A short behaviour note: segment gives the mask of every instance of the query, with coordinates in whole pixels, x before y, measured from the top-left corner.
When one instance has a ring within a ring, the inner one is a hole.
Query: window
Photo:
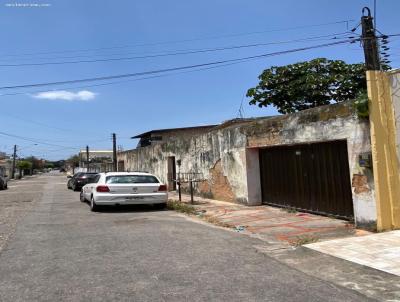
[[[106,179],[106,183],[111,184],[121,184],[140,183],[159,183],[159,182],[156,177],[149,175],[119,175],[117,176],[107,176]]]
[[[93,175],[88,175],[87,178],[88,179],[87,182],[90,183],[97,183],[99,181],[100,175],[96,175],[97,174]]]

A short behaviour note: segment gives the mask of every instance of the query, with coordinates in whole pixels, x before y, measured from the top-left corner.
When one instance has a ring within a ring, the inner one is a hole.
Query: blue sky
[[[22,1],[0,1],[0,65],[11,64],[70,61],[139,56],[172,52],[292,40],[345,32],[359,23],[362,6],[373,6],[373,0],[310,0],[306,1],[286,0],[274,1],[256,0],[250,1],[236,0],[170,1],[154,0],[138,1],[72,0]],[[7,133],[39,141],[38,145],[23,139],[0,135],[0,151],[11,153],[14,143],[19,146],[21,156],[33,155],[50,159],[66,158],[87,144],[94,149],[111,149],[111,132],[117,133],[118,143],[126,149],[135,147],[136,143],[128,137],[153,129],[200,125],[215,123],[237,117],[241,102],[246,117],[277,114],[275,109],[250,106],[243,97],[247,89],[256,85],[258,76],[264,69],[274,65],[283,65],[317,57],[326,57],[330,59],[342,59],[350,63],[363,61],[363,52],[357,43],[276,56],[223,67],[193,72],[182,72],[172,75],[136,81],[125,80],[120,84],[89,87],[79,84],[20,90],[1,90],[0,94],[19,93],[0,96],[0,109],[1,131]],[[168,68],[243,57],[325,43],[330,40],[315,40],[212,52],[119,61],[73,64],[30,66],[0,66],[0,87],[87,78]],[[399,33],[398,16],[400,0],[377,0],[377,28],[387,34]],[[400,67],[400,38],[392,38],[392,67]],[[14,4],[46,4],[39,7],[15,6]],[[347,23],[319,25],[343,20],[354,20]]]

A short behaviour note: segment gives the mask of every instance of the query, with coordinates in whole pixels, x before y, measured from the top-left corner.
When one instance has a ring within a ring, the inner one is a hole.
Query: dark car
[[[71,189],[75,191],[80,191],[82,187],[88,183],[98,175],[98,173],[90,172],[78,172],[68,180],[67,187],[69,189]]]
[[[4,190],[7,189],[7,176],[4,176],[0,175],[0,190]]]

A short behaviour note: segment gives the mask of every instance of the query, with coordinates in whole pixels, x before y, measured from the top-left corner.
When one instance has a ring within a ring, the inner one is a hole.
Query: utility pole
[[[13,158],[12,169],[12,173],[11,178],[14,179],[15,177],[16,160],[16,157],[17,145],[14,145]]]
[[[87,172],[89,172],[89,164],[90,160],[89,155],[89,146],[86,146],[86,160]]]
[[[364,51],[366,70],[380,70],[381,68],[378,49],[378,45],[373,24],[373,18],[371,15],[370,9],[368,7],[364,7],[362,11],[364,16],[361,17],[362,33],[362,43]],[[366,10],[367,14],[366,17],[364,14]]]
[[[117,155],[116,138],[116,134],[114,133],[112,134],[113,146],[113,171],[116,172],[117,170]]]

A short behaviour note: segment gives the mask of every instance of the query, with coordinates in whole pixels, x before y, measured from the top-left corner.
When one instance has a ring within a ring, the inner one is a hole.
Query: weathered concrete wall
[[[374,197],[374,185],[372,171],[370,168],[360,167],[358,158],[360,154],[371,152],[369,127],[369,123],[367,119],[359,119],[355,113],[351,102],[344,103],[320,107],[300,112],[294,114],[270,118],[253,122],[245,127],[245,131],[247,138],[247,148],[253,148],[267,147],[278,145],[287,145],[327,141],[338,140],[347,140],[350,173],[353,190],[353,202],[355,218],[358,225],[364,225],[374,227],[376,220],[376,209]],[[251,196],[250,204],[258,204],[257,199],[261,199],[261,193],[257,181],[259,169],[257,164],[252,168],[256,171],[247,170],[248,178],[254,178],[256,181],[248,183],[249,199]],[[249,161],[254,161],[258,163],[258,152],[253,152],[252,155],[248,154]]]
[[[118,160],[123,160],[125,164],[125,169],[132,171],[147,171],[156,174],[167,184],[168,168],[167,160],[169,156],[175,156],[175,160],[181,160],[182,164],[180,168],[180,173],[201,173],[203,181],[195,184],[195,188],[197,193],[207,197],[236,202],[247,202],[246,172],[245,163],[245,152],[246,138],[239,128],[232,126],[228,128],[219,128],[208,133],[190,137],[191,138],[184,137],[163,143],[119,153]]]
[[[353,198],[355,217],[357,224],[362,225],[374,224],[376,220],[376,212],[374,198],[374,187],[371,169],[360,167],[358,163],[358,157],[360,153],[370,152],[369,125],[367,120],[361,120],[356,116],[351,103],[341,103],[312,109],[289,115],[261,118],[239,122],[228,122],[206,133],[191,137],[177,139],[151,146],[123,152],[118,155],[119,159],[124,161],[126,169],[131,171],[136,170],[148,171],[157,175],[167,184],[167,157],[172,156],[181,160],[182,164],[180,171],[184,173],[191,172],[197,172],[203,175],[204,181],[196,184],[195,188],[198,194],[211,198],[254,205],[262,204],[258,150],[263,147],[318,142],[334,140],[346,140],[348,147],[349,164],[351,179],[347,180],[353,184]]]

